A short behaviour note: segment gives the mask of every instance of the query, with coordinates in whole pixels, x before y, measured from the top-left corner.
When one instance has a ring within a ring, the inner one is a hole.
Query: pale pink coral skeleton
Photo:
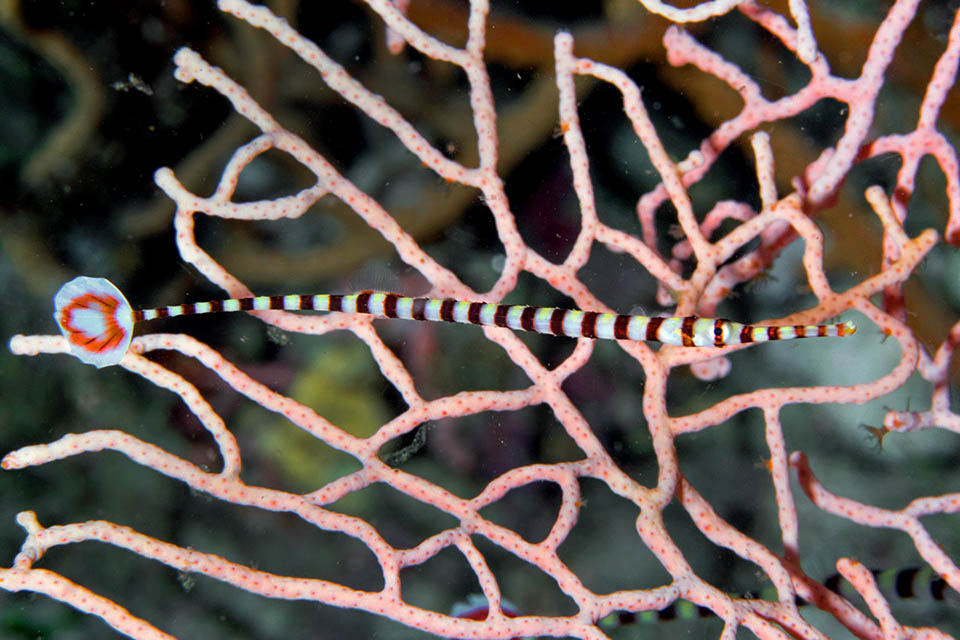
[[[523,271],[543,280],[584,309],[609,311],[579,276],[596,243],[628,255],[657,280],[662,303],[674,305],[673,314],[711,316],[734,287],[759,275],[798,235],[803,241],[802,267],[816,303],[812,308],[763,323],[818,324],[853,309],[895,341],[901,353],[896,365],[861,384],[760,389],[727,397],[694,414],[671,416],[666,405],[670,371],[687,364],[704,381],[730,375],[732,363],[716,349],[666,347],[656,350],[643,343],[621,343],[622,350],[644,370],[643,415],[656,452],[657,476],[640,482],[620,468],[561,385],[588,362],[595,345],[584,338],[557,367],[549,369],[510,330],[483,329],[491,348],[501,348],[532,383],[516,391],[465,391],[427,401],[418,392],[412,375],[366,317],[265,312],[254,314],[284,331],[318,336],[345,329],[361,340],[408,408],[367,438],[352,436],[311,409],[257,382],[208,346],[184,334],[149,334],[136,338],[120,366],[179,396],[214,439],[224,463],[220,472],[208,471],[121,430],[98,429],[10,452],[3,459],[4,470],[21,469],[107,448],[224,502],[295,514],[315,527],[353,537],[371,550],[383,573],[383,590],[361,591],[328,581],[277,575],[146,536],[128,527],[99,520],[43,527],[31,511],[17,517],[28,536],[11,567],[0,569],[0,589],[41,593],[99,617],[119,632],[138,638],[171,637],[134,613],[55,573],[33,566],[53,547],[94,539],[186,572],[201,573],[260,595],[361,609],[440,636],[499,638],[539,636],[607,637],[596,622],[614,612],[657,610],[680,598],[710,609],[724,622],[721,637],[733,639],[742,625],[761,638],[824,637],[796,608],[796,595],[815,603],[860,638],[947,637],[938,630],[898,624],[868,571],[855,560],[842,559],[837,568],[866,599],[872,619],[803,573],[798,509],[790,489],[790,468],[816,507],[865,526],[898,529],[910,535],[917,554],[958,591],[960,568],[921,523],[920,516],[958,513],[960,494],[932,490],[900,509],[885,509],[832,494],[815,479],[804,453],[789,451],[781,422],[783,408],[795,404],[862,404],[899,389],[916,370],[934,386],[929,411],[889,411],[883,427],[900,433],[938,427],[960,433],[960,418],[949,405],[949,364],[960,338],[959,321],[931,358],[905,323],[900,288],[942,236],[960,244],[960,180],[955,149],[936,127],[937,115],[955,80],[960,52],[960,11],[955,18],[912,132],[869,138],[885,70],[917,8],[916,0],[896,0],[880,25],[859,78],[836,78],[817,46],[805,2],[790,0],[791,19],[750,1],[713,0],[684,11],[650,0],[643,6],[679,24],[739,11],[775,36],[808,67],[812,77],[804,89],[774,101],[766,99],[753,79],[675,25],[663,41],[671,65],[693,65],[739,92],[744,107],[678,163],[668,155],[633,79],[622,70],[577,56],[575,39],[563,31],[555,36],[556,83],[559,90],[559,129],[568,152],[581,227],[567,258],[555,264],[527,246],[519,232],[498,171],[497,117],[484,58],[487,1],[471,1],[466,46],[458,49],[425,33],[405,17],[406,2],[367,0],[388,28],[391,51],[411,46],[427,57],[459,67],[468,79],[479,166],[468,167],[448,158],[393,108],[270,10],[238,0],[219,0],[221,10],[268,32],[319,72],[319,78],[370,119],[389,129],[410,153],[444,180],[477,189],[493,219],[505,256],[499,276],[489,291],[475,292],[424,250],[378,202],[351,183],[305,141],[287,130],[226,74],[186,47],[175,55],[177,79],[211,87],[263,133],[234,152],[213,195],[204,198],[185,189],[169,168],[156,171],[156,182],[176,204],[176,239],[181,258],[234,298],[253,294],[198,244],[193,230],[197,214],[240,220],[297,218],[324,195],[339,198],[392,245],[398,256],[431,283],[430,296],[497,301],[513,291]],[[471,499],[462,498],[422,477],[385,464],[377,455],[383,445],[429,421],[537,406],[546,405],[583,455],[577,461],[516,467],[502,474]],[[236,391],[360,462],[363,468],[303,495],[249,485],[240,479],[241,450],[231,430],[190,382],[144,356],[158,349],[177,351],[207,367]],[[720,516],[679,469],[676,436],[715,428],[751,407],[763,412],[782,554],[741,533]],[[662,181],[636,203],[642,238],[600,222],[574,85],[577,76],[591,76],[619,90],[627,117]],[[653,553],[672,580],[657,588],[594,593],[557,553],[576,523],[581,506],[580,478],[592,478],[637,507],[637,543]],[[841,293],[833,290],[824,270],[824,237],[815,219],[857,161],[892,151],[903,158],[893,201],[877,186],[865,194],[884,231],[882,268]],[[774,152],[759,125],[794,116],[829,96],[850,108],[842,137],[794,180],[794,192],[781,195],[774,181]],[[377,482],[451,515],[459,523],[405,550],[389,545],[372,524],[324,507]],[[755,564],[777,589],[778,602],[731,597],[699,577],[664,524],[663,511],[678,502],[705,538]],[[487,620],[468,620],[410,605],[401,591],[400,572],[451,548],[464,556],[491,608]],[[572,616],[507,616],[501,608],[501,586],[474,540],[479,535],[548,575],[578,609]],[[748,133],[753,147],[762,211],[725,202],[699,222],[687,193],[735,140]],[[479,514],[511,491],[535,482],[554,482],[563,494],[549,535],[535,543]],[[290,155],[316,175],[316,184],[286,198],[246,203],[232,201],[240,173],[256,157],[273,148]],[[947,214],[944,228],[907,236],[903,224],[920,157],[933,156],[946,177]],[[667,257],[658,252],[654,212],[666,200],[673,204],[684,240]],[[68,353],[62,337],[14,336],[10,350],[25,355]],[[728,217],[741,224],[712,242],[710,234]]]

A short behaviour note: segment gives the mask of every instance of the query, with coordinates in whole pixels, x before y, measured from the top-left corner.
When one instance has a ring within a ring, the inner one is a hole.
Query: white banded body
[[[556,308],[402,296],[394,293],[365,292],[345,295],[331,294],[264,296],[181,304],[151,309],[133,310],[120,291],[110,282],[101,278],[79,277],[65,284],[55,296],[55,318],[75,354],[83,360],[99,367],[119,363],[129,344],[134,323],[158,318],[219,312],[283,310],[288,311],[328,311],[366,314],[374,317],[473,324],[578,338],[654,341],[684,347],[720,347],[739,344],[814,337],[844,337],[857,331],[853,322],[816,325],[788,325],[759,327],[722,319],[625,315]]]
[[[268,296],[186,304],[134,312],[135,321],[172,316],[227,311],[272,310],[309,310],[367,314],[377,317],[426,321],[451,322],[508,328],[560,336],[660,342],[678,346],[710,346],[719,347],[736,344],[813,337],[835,337],[849,335],[856,330],[851,322],[829,325],[796,325],[757,327],[723,319],[699,318],[695,316],[679,317],[658,317],[614,314],[546,307],[462,301],[458,300],[407,297],[392,293],[369,292],[341,295],[333,294]]]
[[[952,589],[941,576],[928,567],[871,570],[883,595],[892,603],[902,606],[909,604],[919,608],[923,605],[944,605],[956,613],[960,607],[960,594]],[[639,613],[621,612],[611,613],[597,623],[606,630],[636,623],[655,623],[702,618],[714,618],[715,614],[711,609],[699,606],[686,600],[677,600],[663,609]],[[833,574],[823,582],[825,587],[853,602],[859,602],[860,596],[840,574]],[[776,602],[779,597],[775,588],[769,587],[758,593],[738,594],[745,599],[761,599]],[[795,603],[800,607],[810,606],[808,602],[798,596]]]

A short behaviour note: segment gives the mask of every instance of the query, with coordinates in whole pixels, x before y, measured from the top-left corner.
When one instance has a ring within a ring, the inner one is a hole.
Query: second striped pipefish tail
[[[331,294],[264,296],[191,303],[148,309],[133,309],[119,289],[106,279],[81,276],[64,284],[54,297],[55,311],[54,316],[74,355],[84,362],[99,367],[117,364],[127,352],[136,323],[157,318],[230,311],[305,310],[366,314],[376,317],[426,321],[463,323],[528,331],[567,337],[659,342],[682,347],[718,347],[749,343],[815,337],[841,337],[853,334],[857,328],[852,322],[812,325],[755,326],[722,319],[625,315],[544,307],[401,296],[393,293],[364,292],[346,295]]]

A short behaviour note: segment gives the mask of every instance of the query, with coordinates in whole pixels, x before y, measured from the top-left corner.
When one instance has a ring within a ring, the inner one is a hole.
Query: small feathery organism
[[[394,293],[365,292],[345,295],[331,294],[264,296],[229,299],[134,310],[116,286],[106,279],[80,276],[64,284],[54,297],[55,311],[54,316],[74,355],[86,363],[101,367],[117,364],[127,352],[135,323],[158,318],[229,311],[321,311],[366,314],[376,317],[426,321],[463,323],[579,338],[649,341],[684,347],[721,347],[741,344],[813,337],[841,337],[853,334],[857,329],[851,321],[836,324],[759,326],[712,318],[627,315],[555,308],[402,296]]]

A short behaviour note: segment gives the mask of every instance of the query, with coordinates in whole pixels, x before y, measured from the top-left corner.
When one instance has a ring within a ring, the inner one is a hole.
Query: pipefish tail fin
[[[53,315],[73,354],[83,362],[101,368],[119,363],[127,351],[132,338],[134,322],[134,313],[130,305],[119,289],[106,279],[81,276],[69,281],[59,289],[54,298],[55,311]]]

